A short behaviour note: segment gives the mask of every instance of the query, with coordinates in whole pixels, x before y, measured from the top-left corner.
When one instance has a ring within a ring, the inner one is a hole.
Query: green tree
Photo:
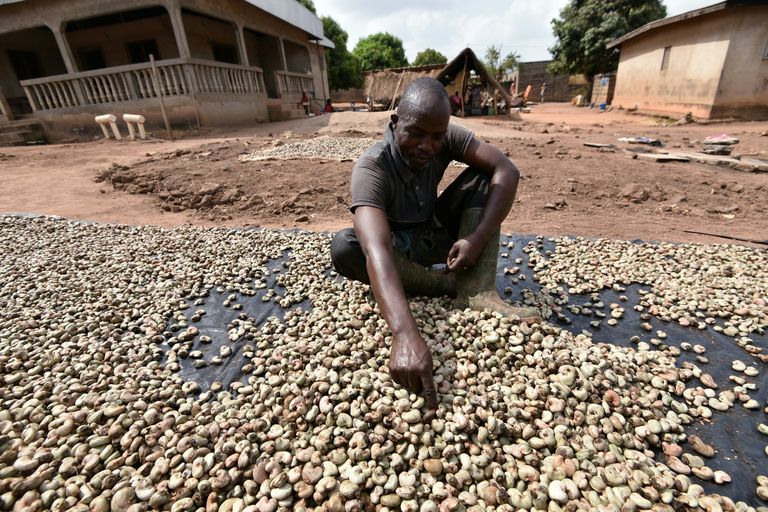
[[[360,61],[363,70],[368,70],[389,68],[406,67],[408,63],[403,46],[402,40],[387,32],[379,32],[359,40],[352,52]]]
[[[584,74],[591,85],[594,75],[615,70],[618,64],[618,49],[605,49],[608,42],[648,23],[666,16],[666,9],[661,0],[572,0],[560,11],[560,18],[551,20],[556,43],[550,50],[553,56],[553,61],[549,68],[550,73]]]
[[[500,81],[505,73],[513,70],[517,68],[519,64],[520,56],[514,51],[509,53],[502,58],[501,53],[501,46],[491,45],[486,50],[484,63],[489,74]]]
[[[360,64],[357,58],[348,51],[347,47],[348,35],[335,20],[328,16],[322,16],[324,35],[335,44],[335,48],[326,51],[327,72],[330,89],[343,89],[361,87],[363,82],[361,73]]]
[[[437,64],[447,64],[447,57],[438,51],[431,48],[427,48],[416,55],[415,59],[412,64],[414,66],[423,66]]]
[[[298,0],[299,3],[304,6],[312,12],[316,14],[316,9],[314,5],[313,0]]]

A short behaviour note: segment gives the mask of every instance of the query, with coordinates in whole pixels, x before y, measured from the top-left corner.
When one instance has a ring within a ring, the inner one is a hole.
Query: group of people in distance
[[[478,93],[477,86],[468,89],[468,99],[462,103],[462,99],[457,90],[449,98],[451,111],[451,115],[458,116],[464,115],[464,112],[472,110],[474,105],[474,97]],[[487,107],[494,106],[497,113],[502,113],[506,106],[501,99],[501,96],[497,90],[492,96],[486,91],[479,91],[481,100],[480,107]],[[517,97],[517,88],[516,79],[512,78],[509,88],[509,95],[513,98]],[[539,90],[540,96],[540,103],[544,103],[548,85],[546,82],[543,82]]]
[[[449,103],[451,115],[457,116],[462,114],[462,100],[457,90],[449,98]],[[306,92],[302,92],[301,103],[306,115],[310,114],[311,110],[309,97],[307,96]],[[470,109],[472,108],[474,95],[478,93],[473,88],[469,88],[469,99],[464,102],[464,109],[468,105]],[[327,98],[322,113],[332,113],[335,111],[330,98]],[[547,88],[547,83],[543,82],[540,88],[540,102],[544,104]],[[509,89],[509,94],[514,98],[517,93],[517,88],[516,81],[513,77]],[[498,106],[500,98],[498,91],[495,95],[495,105]],[[352,110],[355,110],[355,102],[352,102]],[[366,103],[371,104],[370,96]],[[484,103],[488,103],[484,99]]]

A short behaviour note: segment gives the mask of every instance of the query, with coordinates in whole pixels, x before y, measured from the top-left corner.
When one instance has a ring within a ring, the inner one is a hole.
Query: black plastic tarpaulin
[[[768,401],[768,366],[753,358],[735,343],[734,339],[712,329],[701,330],[654,318],[649,320],[654,330],[646,331],[639,327],[644,321],[633,308],[640,300],[639,290],[649,288],[635,283],[619,293],[609,288],[599,292],[600,301],[604,304],[603,312],[609,316],[608,304],[620,301],[619,295],[626,297],[624,318],[613,327],[602,321],[596,329],[591,323],[597,319],[593,316],[574,315],[567,312],[568,323],[553,317],[548,320],[575,334],[589,332],[594,341],[633,347],[638,340],[649,342],[658,329],[666,332],[665,344],[680,346],[683,342],[704,345],[709,363],[703,364],[695,359],[697,354],[683,350],[677,360],[678,365],[688,362],[698,365],[723,386],[733,385],[728,378],[732,373],[731,362],[736,359],[744,360],[760,369],[760,375],[752,380],[759,388],[750,395],[762,405],[759,410],[747,410],[738,403],[726,412],[718,412],[707,422],[694,419],[695,423],[686,427],[686,433],[696,433],[707,443],[717,447],[717,455],[707,462],[710,467],[726,471],[734,479],[729,485],[719,485],[690,476],[709,493],[716,493],[757,506],[762,504],[755,494],[756,476],[768,473],[768,455],[764,452],[768,439],[756,430],[759,423],[768,423],[768,417],[762,409]],[[241,355],[242,344],[231,344],[228,339],[227,324],[244,314],[258,325],[273,316],[282,319],[287,311],[271,300],[263,301],[265,288],[252,297],[240,296],[235,300],[242,305],[241,311],[222,306],[227,294],[212,292],[205,305],[206,314],[195,325],[202,335],[210,336],[213,342],[201,348],[208,356],[217,354],[221,346],[229,345],[233,352],[221,365],[195,369],[190,359],[180,360],[181,374],[185,379],[196,381],[204,391],[216,380],[226,387],[232,382],[247,379],[240,369],[248,361]],[[522,301],[524,288],[539,293],[542,287],[534,280],[524,248],[534,237],[504,237],[501,251],[506,255],[498,260],[496,285],[501,296],[513,301]],[[589,301],[594,309],[590,296],[568,296],[569,303],[579,305]],[[768,347],[768,337],[753,333],[751,337],[759,347]],[[283,260],[271,260],[270,268],[279,269],[290,254],[286,253]],[[520,270],[515,276],[505,274],[504,267],[518,266]],[[554,242],[540,239],[545,250],[555,251]],[[313,306],[307,301],[294,307],[309,309]],[[521,258],[524,263],[517,265],[513,263],[516,258]],[[330,268],[327,279],[342,279],[330,275]],[[268,282],[268,288],[273,287],[275,282]]]

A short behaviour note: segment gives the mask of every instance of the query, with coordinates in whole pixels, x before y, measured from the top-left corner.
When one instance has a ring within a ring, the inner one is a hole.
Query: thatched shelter
[[[490,111],[498,111],[498,100],[503,99],[508,107],[512,105],[512,98],[494,77],[490,75],[483,64],[471,49],[467,48],[446,65],[434,65],[376,70],[364,72],[364,83],[362,89],[340,90],[332,91],[335,102],[350,102],[367,103],[372,110],[391,110],[396,106],[405,88],[414,80],[421,77],[433,77],[443,83],[449,95],[458,91],[462,101],[461,115],[478,115]],[[519,114],[510,110],[510,115],[520,120]],[[468,92],[472,92],[470,102],[467,98]]]
[[[399,99],[403,91],[413,80],[423,77],[434,77],[441,69],[443,65],[431,65],[415,67],[395,68],[371,71],[365,73],[363,90],[365,91],[366,98],[370,98],[373,103],[384,105],[386,109],[392,109]]]
[[[480,101],[476,93],[485,91],[488,96],[495,110],[497,106],[496,97],[502,98],[507,106],[512,106],[512,98],[493,76],[489,74],[484,65],[470,48],[466,48],[438,72],[434,77],[446,86],[449,95],[458,92],[461,99],[461,107],[462,115],[477,113]],[[469,87],[473,89],[472,105],[465,104],[467,93]],[[520,119],[519,113],[508,109],[510,116]]]

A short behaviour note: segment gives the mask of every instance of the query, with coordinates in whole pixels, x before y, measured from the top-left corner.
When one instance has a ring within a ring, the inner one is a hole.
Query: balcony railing
[[[279,71],[275,73],[277,77],[279,90],[281,96],[300,95],[304,93],[314,96],[314,81],[311,75],[300,73]]]
[[[190,95],[198,92],[228,94],[264,94],[265,89],[262,69],[196,59],[173,59],[156,62],[157,87],[154,80],[151,65],[147,63],[115,67],[99,70],[21,81],[30,103],[35,111],[40,111],[128,101],[157,97],[160,93],[164,96]]]

